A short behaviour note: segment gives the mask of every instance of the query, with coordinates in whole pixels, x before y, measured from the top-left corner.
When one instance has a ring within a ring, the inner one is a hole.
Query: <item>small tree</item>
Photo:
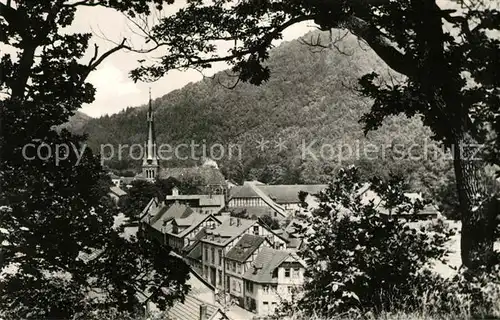
[[[155,184],[145,180],[137,180],[132,182],[132,187],[128,191],[128,193],[121,208],[125,216],[129,218],[130,221],[136,221],[142,211],[153,197],[158,197],[158,192],[157,188]]]
[[[308,314],[315,314],[328,318],[341,313],[356,310],[366,311],[407,310],[419,307],[425,290],[435,288],[432,283],[443,283],[427,269],[432,261],[444,259],[446,249],[444,245],[454,232],[445,226],[412,227],[407,223],[394,219],[380,211],[381,207],[394,212],[410,214],[422,208],[422,202],[412,202],[403,194],[400,181],[384,183],[373,179],[370,189],[378,193],[382,202],[371,200],[363,200],[362,185],[356,168],[346,170],[340,170],[336,180],[323,192],[319,195],[321,202],[320,209],[314,217],[309,219],[311,232],[302,231],[305,235],[306,249],[300,254],[309,266],[306,270],[305,292],[297,307]]]
[[[280,228],[280,224],[278,220],[276,219],[275,219],[269,215],[265,215],[261,217],[260,216],[260,221],[261,221],[268,226],[273,230],[278,229]]]

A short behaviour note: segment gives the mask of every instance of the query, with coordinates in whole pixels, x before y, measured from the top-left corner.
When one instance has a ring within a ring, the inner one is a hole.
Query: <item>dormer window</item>
[[[278,269],[277,268],[273,270],[272,277],[274,278],[278,278]]]
[[[290,277],[290,270],[291,272],[290,268],[285,268],[285,277],[288,278]]]

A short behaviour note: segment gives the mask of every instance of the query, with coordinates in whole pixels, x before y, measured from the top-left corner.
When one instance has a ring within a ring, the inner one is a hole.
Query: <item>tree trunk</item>
[[[495,240],[496,218],[497,212],[496,199],[488,197],[483,168],[482,161],[477,160],[476,153],[478,146],[476,142],[468,133],[464,133],[455,139],[455,145],[453,146],[454,164],[462,221],[461,248],[461,256],[463,265],[470,269],[475,270],[483,266],[488,267],[492,265],[494,261],[493,247]]]

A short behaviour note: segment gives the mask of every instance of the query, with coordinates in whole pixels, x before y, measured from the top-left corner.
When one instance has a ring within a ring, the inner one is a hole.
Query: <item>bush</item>
[[[367,186],[362,184],[356,167],[340,171],[336,179],[327,190],[319,195],[321,203],[320,208],[309,221],[314,231],[304,235],[307,249],[300,253],[308,265],[303,297],[298,300],[296,307],[306,314],[329,318],[347,313],[361,314],[400,310],[410,311],[421,309],[424,300],[443,300],[433,305],[445,308],[455,304],[450,301],[455,297],[447,296],[447,281],[428,270],[433,261],[443,259],[446,252],[444,245],[455,232],[442,224],[408,223],[390,217],[381,211],[390,210],[395,213],[413,213],[422,208],[424,204],[418,201],[413,202],[402,194],[402,181],[394,180],[384,183],[376,179],[372,180],[369,189],[379,196],[372,199],[366,199],[360,191]]]

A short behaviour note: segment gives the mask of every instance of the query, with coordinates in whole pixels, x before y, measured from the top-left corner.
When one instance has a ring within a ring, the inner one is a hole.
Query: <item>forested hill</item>
[[[417,187],[432,180],[437,173],[426,169],[435,167],[433,162],[387,159],[386,149],[397,143],[423,142],[430,136],[418,118],[409,119],[398,117],[388,120],[382,128],[365,136],[358,120],[370,108],[370,102],[361,98],[354,89],[360,76],[374,70],[388,75],[387,67],[363,44],[352,38],[346,38],[340,52],[335,48],[320,50],[305,45],[299,41],[286,42],[273,50],[268,63],[272,73],[270,81],[261,86],[240,83],[232,90],[221,86],[220,82],[231,84],[223,80],[206,79],[170,93],[154,101],[156,131],[158,144],[167,143],[171,145],[190,142],[205,143],[209,146],[214,143],[241,145],[243,158],[240,160],[226,157],[218,162],[227,176],[237,181],[254,178],[271,183],[301,183],[324,182],[338,166],[354,163],[360,164],[367,174],[404,174],[413,185]],[[146,136],[146,107],[129,108],[118,114],[89,120],[81,130],[89,134],[89,143],[96,151],[101,144],[125,144],[144,143]],[[342,163],[330,151],[315,159],[308,153],[304,159],[303,147],[311,144],[317,151],[323,143],[328,145],[323,152],[343,145],[356,149],[362,149],[364,144],[371,143],[380,147],[379,152],[386,155],[363,154],[357,155],[346,151]],[[128,159],[121,161],[114,160],[107,163],[112,167],[123,170],[129,167],[138,168],[142,162]],[[256,148],[262,139],[271,141],[264,152]],[[176,166],[189,164],[179,160],[164,165]],[[287,149],[275,147],[281,138]],[[315,37],[319,33],[310,33],[306,38]],[[221,73],[214,78],[224,77],[225,73]]]

